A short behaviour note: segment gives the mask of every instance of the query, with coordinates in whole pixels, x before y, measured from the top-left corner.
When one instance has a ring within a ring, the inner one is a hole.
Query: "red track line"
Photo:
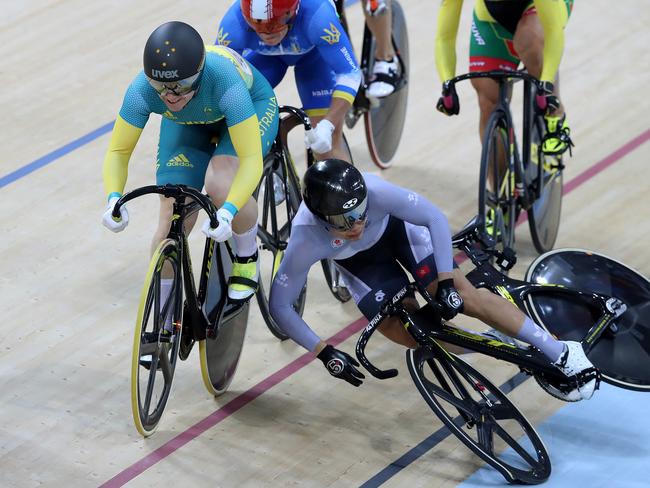
[[[239,395],[223,406],[141,459],[125,469],[103,484],[100,487],[113,488],[121,487],[149,468],[220,422],[233,414],[267,391],[304,367],[316,358],[309,351],[266,378],[245,392]],[[601,172],[650,139],[650,128],[624,145],[565,184],[563,193],[566,195]],[[338,345],[362,329],[368,323],[362,316],[325,341],[333,345]],[[525,213],[518,219],[517,226],[528,219]],[[465,255],[456,258],[456,262],[461,263],[466,259]]]

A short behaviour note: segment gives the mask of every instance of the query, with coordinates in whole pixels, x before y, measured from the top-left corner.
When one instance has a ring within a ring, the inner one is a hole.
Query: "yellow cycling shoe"
[[[244,257],[235,256],[228,287],[228,296],[231,301],[245,301],[251,298],[258,288],[259,272],[259,266],[258,255],[256,252],[254,256]]]
[[[548,115],[544,117],[547,132],[542,141],[542,151],[548,155],[558,155],[562,154],[568,149],[571,156],[571,149],[574,145],[570,137],[570,129],[566,121],[566,113],[561,117]]]

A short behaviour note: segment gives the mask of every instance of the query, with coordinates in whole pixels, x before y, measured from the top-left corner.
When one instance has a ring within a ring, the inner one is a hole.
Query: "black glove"
[[[440,307],[440,313],[443,319],[448,320],[452,319],[457,314],[462,312],[464,307],[464,303],[462,298],[455,288],[453,282],[452,278],[439,281],[436,295],[436,299]]]
[[[535,99],[535,105],[537,113],[541,115],[546,114],[550,114],[556,111],[560,105],[559,99],[553,94],[554,88],[553,83],[545,81],[539,84]]]
[[[336,349],[332,345],[328,345],[316,356],[322,361],[329,373],[333,376],[344,380],[357,387],[361,385],[362,381],[365,377],[355,366],[360,366],[356,360],[346,353]]]
[[[454,85],[447,82],[442,83],[442,94],[438,101],[436,106],[437,110],[449,116],[458,114],[460,109],[459,101],[457,93]]]

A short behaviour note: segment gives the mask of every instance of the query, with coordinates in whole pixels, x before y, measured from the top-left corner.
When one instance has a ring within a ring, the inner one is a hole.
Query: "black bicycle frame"
[[[303,110],[288,106],[279,106],[279,113],[286,113],[290,115],[280,120],[279,139],[277,136],[273,144],[271,150],[264,159],[264,172],[267,172],[268,165],[272,165],[271,169],[273,173],[281,164],[285,164],[284,176],[291,179],[295,187],[300,188],[300,182],[294,179],[296,174],[296,169],[288,151],[288,132],[298,125],[302,124],[305,130],[311,130],[311,124],[309,118]],[[278,235],[278,224],[277,215],[274,210],[269,211],[269,206],[264,205],[260,221],[265,223],[270,216],[271,226],[271,234],[264,229],[258,235],[263,247],[267,249],[275,249],[282,250],[286,249],[287,243],[273,238],[273,235]],[[265,198],[273,198],[274,191],[272,178],[265,178]],[[308,149],[308,165],[312,163],[314,158],[312,152]],[[291,171],[287,166],[292,165]],[[288,218],[288,225],[291,225]]]
[[[433,341],[443,341],[518,365],[524,371],[543,374],[562,380],[563,376],[540,351],[532,347],[524,349],[447,325],[441,320],[435,301],[426,290],[415,283],[411,283],[382,305],[380,312],[373,318],[362,332],[357,342],[356,355],[362,365],[374,376],[380,379],[390,378],[397,374],[397,370],[380,370],[369,361],[365,354],[365,348],[371,336],[383,320],[390,316],[398,316],[410,334],[419,345],[429,347]],[[477,267],[466,276],[475,286],[487,288],[494,293],[503,296],[523,310],[527,310],[527,299],[534,294],[544,294],[555,293],[564,294],[595,305],[600,308],[601,315],[585,336],[582,342],[586,347],[586,354],[590,350],[601,335],[626,309],[625,305],[618,299],[600,294],[580,291],[557,285],[546,285],[524,282],[510,278],[497,271],[488,261],[492,255],[498,257],[503,254],[496,250],[483,248],[478,234],[478,230],[475,226],[471,232],[466,231],[454,238],[454,246],[463,250]],[[427,300],[427,305],[416,311],[409,311],[401,302],[410,290],[416,290]]]
[[[169,198],[174,198],[172,222],[167,237],[179,243],[179,260],[182,266],[183,282],[186,304],[184,322],[191,324],[194,338],[198,340],[205,339],[206,335],[210,336],[214,334],[216,326],[222,317],[227,301],[224,296],[206,315],[203,311],[202,307],[206,299],[211,270],[211,265],[214,252],[217,252],[220,260],[221,249],[213,239],[206,239],[201,270],[198,293],[196,288],[187,238],[183,230],[183,225],[187,216],[203,208],[209,216],[212,228],[216,228],[218,224],[215,214],[215,209],[209,198],[197,190],[183,185],[169,185],[151,185],[136,189],[121,197],[118,201],[113,211],[113,215],[118,217],[120,207],[130,200],[146,194],[159,194]],[[220,282],[225,284],[226,278],[223,269],[219,265],[218,269]],[[185,197],[192,199],[190,203],[185,203]]]
[[[515,190],[523,208],[528,210],[539,196],[540,188],[527,185],[525,169],[531,164],[531,134],[535,120],[536,113],[533,106],[533,87],[539,86],[539,80],[524,71],[513,71],[493,70],[482,72],[472,72],[458,76],[449,81],[450,86],[464,80],[478,78],[488,78],[493,79],[499,84],[499,95],[497,104],[493,112],[501,112],[506,119],[510,129],[508,137],[511,146],[507,157],[513,158],[516,178]],[[518,79],[523,80],[524,86],[522,128],[522,151],[520,154],[509,102],[510,79]],[[539,164],[537,178],[543,177],[543,165]]]

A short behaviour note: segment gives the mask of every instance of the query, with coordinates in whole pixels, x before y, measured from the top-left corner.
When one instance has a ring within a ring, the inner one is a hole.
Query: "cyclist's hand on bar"
[[[462,298],[454,286],[453,279],[450,278],[439,281],[436,295],[436,299],[440,306],[440,313],[443,319],[450,320],[459,313],[463,313],[464,303]]]
[[[119,199],[119,197],[114,196],[110,198],[105,211],[102,218],[102,222],[104,226],[113,232],[118,233],[125,229],[128,224],[129,219],[128,212],[125,206],[120,206],[120,212],[121,218],[117,220],[113,219],[112,213],[116,203]]]
[[[459,114],[460,107],[459,103],[459,99],[454,85],[447,82],[442,83],[442,92],[436,106],[437,110],[449,116]]]
[[[231,212],[224,208],[220,208],[216,214],[218,224],[217,228],[211,228],[210,223],[210,219],[205,220],[202,227],[202,232],[208,237],[212,238],[218,242],[222,242],[228,240],[232,235],[232,221],[234,217]]]
[[[554,86],[552,82],[544,81],[539,84],[535,99],[536,103],[535,104],[538,114],[551,114],[559,108],[560,102],[558,98],[554,93]]]

